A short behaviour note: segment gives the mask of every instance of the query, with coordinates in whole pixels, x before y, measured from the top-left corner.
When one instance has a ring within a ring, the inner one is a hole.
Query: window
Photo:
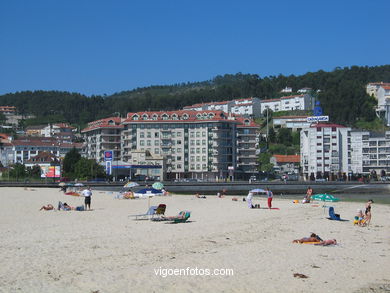
[[[195,145],[195,141],[194,140],[190,140],[190,145],[193,146]]]
[[[182,141],[180,140],[178,140],[176,141],[177,145],[181,145],[182,143]]]
[[[320,132],[321,131],[321,127],[317,127],[317,132]]]
[[[182,132],[181,134],[181,132],[177,132],[177,137],[181,137]]]
[[[182,165],[181,164],[177,164],[177,169],[181,169],[182,167]]]
[[[204,130],[202,133],[202,137],[206,137],[206,132]]]
[[[145,137],[145,133],[144,132],[140,132],[140,138],[144,138]]]
[[[200,156],[196,156],[196,161],[199,162],[200,160]]]
[[[202,140],[202,145],[206,145],[206,140]]]
[[[151,138],[151,132],[147,132],[147,138]]]
[[[154,151],[155,154],[159,154],[159,149],[157,148],[155,148]]]
[[[155,146],[159,146],[159,140],[155,140],[154,143]]]
[[[177,160],[179,161],[183,159],[182,158],[181,156],[177,156]]]
[[[140,140],[140,146],[144,146],[145,144],[144,140]]]
[[[149,140],[147,140],[147,146],[151,146],[151,141]]]
[[[206,153],[206,148],[202,148],[202,153]]]

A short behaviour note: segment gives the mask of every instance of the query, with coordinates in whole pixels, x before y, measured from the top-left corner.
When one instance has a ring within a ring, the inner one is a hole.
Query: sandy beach
[[[249,209],[241,196],[239,202],[232,201],[231,197],[198,199],[193,196],[183,196],[155,197],[150,200],[150,205],[167,204],[166,215],[173,216],[183,209],[192,211],[190,221],[182,224],[168,224],[164,222],[136,221],[128,215],[143,214],[148,208],[148,199],[128,200],[116,200],[113,193],[93,190],[92,205],[93,211],[38,211],[43,204],[51,203],[56,207],[59,200],[74,206],[83,204],[84,198],[67,196],[55,189],[0,188],[0,231],[2,236],[0,243],[0,292],[237,292],[388,292],[390,288],[390,205],[373,204],[371,225],[367,227],[353,226],[353,218],[358,208],[365,208],[363,203],[341,202],[332,204],[341,217],[350,221],[340,222],[327,220],[322,203],[318,206],[295,204],[290,200],[274,199],[273,205],[280,210]],[[340,245],[328,247],[292,243],[293,239],[307,236],[313,231],[325,239],[337,239]],[[168,275],[175,270],[188,273],[212,272],[231,275]],[[253,201],[266,207],[266,199],[262,197]],[[294,277],[295,273],[304,274],[307,278]]]

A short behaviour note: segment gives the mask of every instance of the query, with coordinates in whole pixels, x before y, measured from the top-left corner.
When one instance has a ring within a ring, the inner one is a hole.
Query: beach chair
[[[330,220],[343,221],[347,221],[349,220],[342,219],[341,220],[340,215],[335,213],[334,211],[334,207],[332,206],[330,206],[329,209],[329,215],[328,219]]]
[[[164,216],[166,209],[166,205],[164,204],[160,204],[155,211],[156,212],[152,215],[151,220],[158,218],[160,218]]]
[[[191,213],[190,211],[184,211],[180,212],[178,216],[173,219],[173,223],[183,223],[187,221],[190,217]]]
[[[155,221],[169,221],[173,223],[183,223],[187,221],[190,216],[191,212],[189,211],[181,211],[177,216],[173,216],[167,217],[163,216],[159,218],[153,218],[150,220]]]
[[[129,215],[136,218],[134,219],[136,220],[140,220],[145,219],[143,220],[147,219],[154,214],[157,208],[157,206],[150,206],[150,207],[146,213],[145,214],[133,215]]]

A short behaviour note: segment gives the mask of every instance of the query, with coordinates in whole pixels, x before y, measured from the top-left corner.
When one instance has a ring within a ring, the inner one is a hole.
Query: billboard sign
[[[105,151],[104,154],[104,161],[113,161],[113,151],[111,150],[107,150],[109,151]]]
[[[41,178],[59,178],[61,177],[60,166],[40,166],[41,168]]]
[[[329,121],[329,116],[309,116],[311,117],[307,117],[307,122],[325,122]]]

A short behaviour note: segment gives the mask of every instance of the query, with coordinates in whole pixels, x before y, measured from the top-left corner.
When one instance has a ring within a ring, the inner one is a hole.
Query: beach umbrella
[[[134,193],[134,196],[140,198],[147,198],[160,195],[163,195],[162,191],[152,188],[144,188],[146,189],[142,189]]]
[[[163,183],[159,182],[155,182],[152,186],[155,190],[156,189],[160,190],[164,188],[164,187]]]
[[[65,182],[64,182],[60,182],[58,185],[62,187],[67,185],[66,184]]]
[[[324,203],[323,207],[324,209],[324,214],[325,212],[325,206],[326,208],[325,202],[336,202],[340,200],[332,195],[328,194],[316,194],[311,197],[311,200],[323,201]]]
[[[254,189],[250,190],[250,192],[255,193],[264,193],[267,191],[263,189],[261,189],[257,188],[259,189]]]
[[[85,186],[81,183],[77,183],[73,186],[80,187]]]
[[[311,197],[312,200],[316,200],[326,202],[336,202],[340,200],[340,199],[333,196],[334,195],[326,194],[316,194]]]
[[[135,182],[127,182],[123,187],[128,188],[130,188],[134,187],[139,186],[139,184]]]

